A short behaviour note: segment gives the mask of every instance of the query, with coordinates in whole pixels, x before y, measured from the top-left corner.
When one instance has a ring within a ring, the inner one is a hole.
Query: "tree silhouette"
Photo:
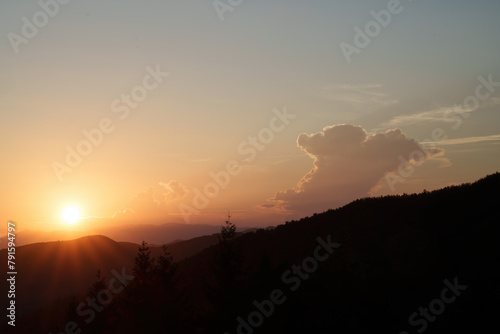
[[[138,249],[133,270],[135,278],[127,287],[122,303],[120,312],[125,320],[120,326],[120,330],[124,333],[155,332],[161,329],[163,333],[178,333],[188,329],[192,325],[188,318],[188,312],[189,308],[183,294],[179,289],[175,276],[177,267],[166,245],[162,245],[163,254],[156,257],[151,257],[151,251],[144,240]]]
[[[133,269],[134,274],[138,283],[141,284],[148,280],[149,276],[150,276],[153,265],[151,258],[151,252],[148,246],[147,247],[147,242],[143,241],[138,249],[138,253],[135,259],[135,265]]]
[[[228,213],[227,219],[225,221],[225,225],[221,226],[221,230],[219,235],[218,236],[219,243],[225,243],[230,240],[236,237],[236,225],[234,224],[230,221],[231,215]]]
[[[112,303],[113,296],[107,288],[107,279],[102,274],[99,268],[96,274],[96,281],[91,286],[88,291],[86,301],[87,305],[95,305],[93,307],[95,311],[94,315],[87,324],[83,324],[84,330],[85,332],[94,333],[106,333],[112,326],[113,315],[115,310]]]
[[[217,326],[233,320],[239,307],[237,306],[243,301],[239,297],[245,287],[242,283],[244,277],[242,268],[243,258],[241,248],[235,245],[234,240],[236,236],[236,226],[230,220],[231,217],[229,213],[218,235],[218,242],[215,248],[214,269],[215,284],[206,284],[207,296],[213,308],[213,312],[210,316],[211,327],[212,331],[221,329]]]
[[[225,225],[221,227],[220,235],[218,235],[218,242],[216,250],[215,267],[215,273],[219,282],[219,286],[229,288],[234,287],[238,277],[241,273],[241,266],[242,258],[241,251],[236,247],[232,241],[236,236],[236,226],[230,220],[231,216],[229,214],[225,221]]]

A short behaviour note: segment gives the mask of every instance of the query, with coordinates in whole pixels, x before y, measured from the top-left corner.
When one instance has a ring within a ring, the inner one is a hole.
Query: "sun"
[[[74,206],[69,206],[65,208],[62,210],[61,215],[62,220],[68,224],[73,224],[77,223],[80,219],[81,217],[79,208],[78,208]]]

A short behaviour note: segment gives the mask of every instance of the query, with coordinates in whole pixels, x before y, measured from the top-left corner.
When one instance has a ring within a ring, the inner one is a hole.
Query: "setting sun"
[[[61,214],[63,221],[69,224],[73,224],[77,222],[80,218],[80,211],[77,207],[72,206],[64,208]]]

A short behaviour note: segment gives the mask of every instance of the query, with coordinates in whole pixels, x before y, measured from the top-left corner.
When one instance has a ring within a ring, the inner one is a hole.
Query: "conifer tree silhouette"
[[[242,278],[243,280],[243,272],[242,268],[243,258],[241,249],[234,244],[234,239],[236,236],[236,225],[230,221],[231,216],[228,212],[227,218],[218,235],[218,242],[215,248],[214,269],[215,284],[208,284],[207,289],[207,299],[211,302],[214,312],[211,316],[212,330],[220,330],[219,326],[233,320],[241,302],[240,295],[243,289]]]

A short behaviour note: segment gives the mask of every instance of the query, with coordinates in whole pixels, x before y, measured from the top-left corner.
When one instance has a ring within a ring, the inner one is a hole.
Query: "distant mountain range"
[[[151,244],[159,245],[166,244],[176,241],[191,239],[200,236],[209,235],[220,232],[220,225],[191,224],[171,223],[160,224],[162,225],[142,224],[106,227],[99,229],[94,229],[91,233],[86,232],[66,230],[40,231],[25,230],[16,234],[16,246],[21,246],[41,242],[70,240],[89,235],[103,235],[120,242],[130,242],[139,244],[144,240]],[[0,249],[7,248],[8,242],[7,235],[0,238]],[[251,227],[241,227],[240,231],[251,229]]]
[[[17,284],[20,292],[17,296],[20,311],[29,311],[46,303],[55,300],[84,292],[92,283],[98,270],[109,277],[113,269],[119,271],[124,266],[130,274],[134,264],[134,258],[140,245],[134,243],[126,242],[117,242],[105,236],[96,235],[83,237],[73,240],[37,243],[16,247],[16,260],[17,271],[22,274],[18,276]],[[217,243],[217,233],[193,238],[185,241],[177,240],[168,245],[168,251],[177,263]],[[175,226],[167,224],[151,229],[158,231],[178,232],[176,236],[187,236],[190,232]],[[150,245],[152,256],[159,256],[163,251],[161,245]],[[0,258],[7,258],[7,249],[1,249]],[[216,227],[202,224],[202,230],[207,231]],[[237,233],[237,236],[254,231],[254,228]],[[217,232],[221,231],[219,225]],[[134,230],[133,226],[130,230]]]

